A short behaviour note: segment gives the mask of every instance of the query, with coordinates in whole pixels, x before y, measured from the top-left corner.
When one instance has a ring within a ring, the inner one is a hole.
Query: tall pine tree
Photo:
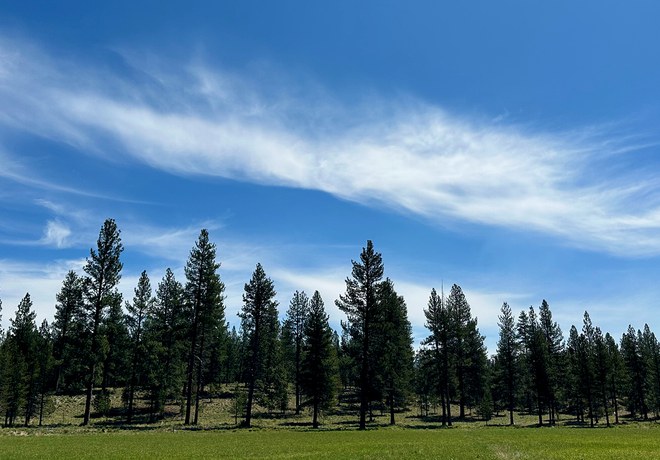
[[[270,366],[277,361],[273,355],[277,352],[279,345],[278,341],[279,325],[277,309],[277,303],[274,299],[276,294],[272,280],[266,276],[261,264],[257,264],[250,281],[245,285],[243,297],[243,307],[240,314],[242,333],[247,340],[246,361],[246,374],[248,390],[245,414],[244,427],[251,427],[253,405],[256,397],[259,397],[259,393],[264,394],[273,384],[273,373],[277,371]]]
[[[381,254],[374,251],[372,240],[368,240],[367,245],[361,252],[360,261],[352,261],[352,267],[351,278],[346,279],[346,292],[336,302],[337,307],[347,315],[347,321],[345,327],[357,349],[357,361],[359,365],[359,375],[358,388],[360,401],[359,426],[361,430],[366,429],[366,414],[375,391],[374,371],[372,367],[373,359],[372,355],[374,346],[372,332],[378,316],[377,287],[383,276],[384,270]]]
[[[224,286],[217,272],[220,264],[216,262],[216,245],[209,241],[209,235],[207,229],[202,229],[196,243],[191,252],[185,268],[185,272],[187,280],[185,291],[186,307],[190,323],[188,362],[186,374],[187,379],[186,384],[185,425],[198,422],[200,392],[203,385],[202,379],[206,358],[206,344],[212,329],[216,327],[226,327],[224,319]],[[193,405],[193,394],[195,398],[194,404],[195,408],[194,417],[191,421],[191,412]]]
[[[113,304],[121,303],[121,294],[117,291],[116,287],[121,277],[122,264],[119,259],[123,248],[121,241],[119,229],[113,219],[106,219],[100,231],[96,250],[92,249],[84,269],[87,275],[86,282],[86,307],[90,316],[91,332],[90,336],[86,382],[86,396],[83,420],[83,425],[89,425],[94,385],[97,371],[97,367],[102,360],[102,341],[99,333],[104,312]]]
[[[301,370],[303,341],[304,337],[305,323],[309,314],[310,305],[309,300],[305,292],[296,291],[291,299],[289,307],[287,311],[283,327],[283,336],[291,351],[289,352],[295,389],[295,408],[296,414],[299,414],[301,405]]]
[[[127,396],[128,404],[127,423],[131,423],[133,418],[134,408],[135,390],[139,383],[141,377],[144,378],[144,361],[147,350],[144,335],[144,327],[148,312],[151,310],[153,302],[150,281],[146,271],[142,271],[137,286],[134,290],[134,297],[132,303],[127,302],[126,305],[127,314],[126,318],[132,344],[132,348],[130,370],[130,376],[128,381]]]
[[[308,314],[303,328],[303,347],[301,373],[301,388],[307,399],[306,404],[312,407],[312,420],[313,428],[319,428],[318,420],[321,409],[327,408],[334,398],[338,380],[337,359],[333,343],[333,334],[328,323],[328,316],[325,311],[323,301],[318,291],[315,291],[309,304]]]
[[[498,382],[502,385],[504,391],[507,408],[509,412],[509,424],[514,426],[514,412],[518,381],[519,344],[517,338],[515,324],[515,320],[509,305],[505,301],[501,308],[501,312],[499,316],[499,339],[497,345],[497,371]]]

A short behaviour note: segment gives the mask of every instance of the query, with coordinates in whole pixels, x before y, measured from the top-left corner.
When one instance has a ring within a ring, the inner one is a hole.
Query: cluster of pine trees
[[[87,425],[94,414],[120,413],[126,423],[157,421],[174,406],[185,424],[198,424],[201,398],[217,396],[221,388],[233,388],[235,418],[249,428],[255,411],[311,410],[313,427],[318,427],[321,411],[338,407],[356,411],[362,429],[376,411],[387,412],[392,425],[399,410],[417,405],[423,417],[439,404],[443,426],[464,418],[472,409],[488,420],[495,410],[507,410],[512,425],[515,412],[536,413],[540,424],[556,424],[561,415],[582,423],[617,423],[624,407],[628,417],[660,417],[660,344],[647,325],[641,332],[630,327],[619,342],[593,325],[586,311],[581,332],[573,326],[566,341],[547,304],[521,312],[516,320],[508,304],[503,304],[499,318],[500,335],[495,355],[490,359],[468,302],[459,285],[453,285],[447,297],[433,288],[425,312],[429,335],[415,352],[405,301],[389,278],[385,278],[382,258],[369,240],[346,280],[346,291],[334,302],[345,315],[340,334],[330,328],[324,302],[317,290],[311,297],[296,290],[281,323],[274,285],[259,263],[245,286],[239,328],[229,329],[225,316],[224,285],[219,278],[216,248],[202,229],[185,265],[185,282],[178,281],[169,267],[154,291],[147,273],[142,271],[131,301],[124,302],[117,288],[122,272],[120,232],[113,219],[107,219],[80,275],[70,270],[57,296],[53,324],[44,321],[38,328],[29,293],[21,300],[6,332],[0,331],[0,409],[6,425],[41,423],[52,408],[53,394],[80,394],[86,399],[81,424]],[[111,407],[110,391],[123,388],[123,407]]]

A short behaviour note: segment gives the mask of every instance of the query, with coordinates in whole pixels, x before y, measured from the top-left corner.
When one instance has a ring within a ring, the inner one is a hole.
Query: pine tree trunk
[[[204,351],[205,335],[203,329],[201,334],[199,358],[197,376],[197,384],[195,396],[195,409],[193,425],[198,425],[199,406],[200,394],[202,389],[203,365],[203,357]]]
[[[188,359],[187,371],[186,394],[186,410],[184,424],[189,426],[190,422],[192,399],[192,390],[193,376],[195,368],[195,356],[197,344],[198,316],[197,312],[195,312],[195,316],[191,333],[191,346]]]

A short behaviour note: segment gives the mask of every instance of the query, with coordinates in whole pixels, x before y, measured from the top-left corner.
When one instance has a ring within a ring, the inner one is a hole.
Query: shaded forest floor
[[[121,398],[121,389],[110,390],[110,409],[104,414],[94,413],[89,427],[81,427],[84,405],[84,395],[53,395],[45,406],[42,426],[38,428],[38,415],[33,418],[29,427],[18,426],[0,429],[0,436],[4,434],[74,433],[84,431],[161,431],[236,430],[243,419],[243,414],[236,410],[236,400],[228,385],[212,397],[207,397],[200,400],[199,424],[195,426],[184,426],[183,408],[176,404],[167,405],[163,416],[154,419],[150,413],[147,400],[137,399],[133,424],[126,424],[126,410]],[[258,407],[253,411],[253,428],[269,430],[312,431],[310,410],[303,408],[297,416],[293,410],[295,402],[291,401],[287,412],[271,411]],[[439,407],[429,406],[427,411],[415,406],[395,413],[396,427],[418,430],[443,428]],[[322,431],[358,430],[358,408],[355,402],[347,401],[323,412],[320,421]],[[457,419],[458,407],[452,407],[453,428],[507,427],[509,422],[508,412],[496,412],[488,422],[478,416],[474,410],[469,410],[464,419]],[[375,407],[368,422],[368,428],[378,428],[389,427],[389,413],[383,408]],[[619,427],[660,428],[660,420],[638,421],[622,413]],[[515,428],[526,428],[539,427],[537,414],[515,413]],[[588,423],[576,423],[574,415],[561,414],[557,427],[569,427],[574,428],[589,427]],[[599,417],[596,428],[605,428],[605,417]],[[613,425],[615,417],[609,416]]]

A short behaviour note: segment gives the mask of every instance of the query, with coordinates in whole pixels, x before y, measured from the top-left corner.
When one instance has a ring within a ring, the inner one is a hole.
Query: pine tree
[[[570,330],[566,348],[568,373],[565,384],[566,386],[566,392],[574,409],[576,417],[576,422],[579,423],[583,421],[584,413],[584,407],[582,387],[582,369],[583,365],[581,348],[582,344],[577,328],[573,325]]]
[[[86,382],[86,397],[83,421],[83,425],[89,425],[94,383],[98,365],[102,358],[101,338],[99,332],[104,312],[111,304],[121,303],[121,296],[116,289],[118,283],[121,277],[122,264],[119,259],[120,255],[123,250],[119,231],[113,219],[106,219],[100,231],[96,251],[92,248],[84,270],[87,274],[85,295],[87,302],[86,306],[90,315],[91,332],[90,336]]]
[[[213,329],[219,327],[226,327],[224,319],[224,286],[217,272],[220,264],[215,262],[216,250],[215,244],[210,243],[207,229],[202,229],[197,242],[191,251],[185,270],[187,281],[185,289],[186,306],[190,323],[188,363],[187,368],[185,424],[191,424],[191,412],[193,401],[193,393],[195,397],[195,411],[192,423],[198,423],[200,393],[203,387],[202,379],[207,357],[207,350],[205,346]],[[196,389],[192,391],[194,382]]]
[[[469,397],[472,393],[481,396],[485,387],[486,353],[483,343],[484,338],[480,335],[477,325],[477,321],[471,315],[470,307],[460,286],[454,283],[447,301],[447,307],[450,323],[450,350],[453,355],[459,402],[459,418],[465,418],[465,407],[470,401]]]
[[[279,348],[278,341],[279,325],[277,309],[277,303],[274,299],[276,294],[273,283],[266,275],[261,264],[257,264],[250,281],[245,285],[243,297],[243,307],[240,314],[242,333],[247,340],[246,361],[246,373],[248,389],[244,426],[251,427],[252,411],[255,398],[268,389],[273,383],[273,374],[276,370],[268,367],[274,362],[273,353]]]
[[[374,251],[372,242],[368,239],[367,246],[362,251],[359,262],[352,261],[352,278],[346,278],[346,292],[336,302],[337,307],[347,315],[346,329],[357,348],[357,362],[359,363],[360,371],[358,386],[360,401],[359,429],[366,430],[366,416],[374,391],[373,370],[371,366],[373,359],[372,355],[373,341],[371,335],[377,315],[378,304],[376,296],[377,286],[383,276],[384,270],[381,254]]]
[[[99,329],[102,353],[101,382],[101,390],[96,398],[96,408],[106,415],[110,408],[110,388],[117,387],[123,387],[128,383],[130,363],[131,342],[126,322],[126,318],[121,306],[121,296],[117,295],[109,306],[107,312],[102,321]]]
[[[590,426],[594,427],[595,409],[595,397],[594,393],[595,373],[595,331],[590,318],[589,314],[585,311],[583,319],[583,324],[582,333],[579,337],[578,342],[578,359],[580,370],[580,387],[582,390],[582,396],[586,399],[588,414],[590,421]]]
[[[395,291],[393,282],[389,278],[379,284],[377,290],[377,298],[379,305],[379,320],[375,329],[375,348],[378,361],[375,363],[384,395],[389,407],[391,425],[395,425],[395,407],[400,407],[404,404],[411,385],[413,360],[414,354],[412,347],[412,328],[407,316],[407,309],[404,299]]]
[[[48,394],[54,390],[55,386],[53,371],[55,367],[55,360],[53,354],[53,344],[52,329],[45,319],[41,325],[38,332],[37,359],[38,371],[37,369],[38,378],[37,387],[39,420],[38,425],[42,426],[44,417],[46,414],[46,403],[49,397]]]
[[[151,285],[146,271],[142,271],[137,286],[134,290],[134,298],[132,303],[127,302],[126,305],[127,314],[126,319],[132,345],[132,349],[130,369],[130,377],[128,381],[127,395],[128,403],[127,423],[131,423],[134,411],[134,406],[135,390],[141,377],[143,377],[143,365],[146,352],[145,340],[143,335],[145,322],[148,313],[151,309],[153,303]]]
[[[601,329],[597,326],[594,331],[594,345],[595,383],[601,406],[605,415],[607,428],[610,426],[610,408],[608,404],[608,384],[612,370],[611,362],[608,355],[606,340],[603,336]]]
[[[337,361],[333,341],[333,335],[328,322],[328,316],[325,311],[323,302],[319,292],[315,291],[309,304],[303,332],[303,347],[301,373],[301,387],[303,392],[307,397],[306,404],[312,406],[313,415],[312,420],[314,429],[319,427],[318,417],[321,409],[327,408],[334,398],[338,378]]]
[[[295,395],[296,399],[295,408],[296,414],[300,414],[301,400],[301,374],[302,352],[305,324],[309,311],[309,300],[305,292],[296,291],[293,296],[286,314],[286,318],[283,325],[285,342],[289,342],[292,352],[289,360],[292,361],[293,375],[293,379],[295,387]]]
[[[149,310],[145,325],[145,336],[149,353],[147,352],[152,410],[162,417],[164,413],[166,401],[179,396],[185,380],[186,328],[186,320],[183,302],[184,298],[183,286],[176,279],[172,270],[168,268],[165,275],[158,286],[155,299]]]
[[[504,392],[508,411],[509,411],[509,424],[514,426],[514,417],[515,401],[518,383],[518,363],[520,350],[516,335],[515,321],[510,306],[505,302],[502,306],[498,324],[499,328],[499,340],[497,344],[497,372],[499,380],[504,388]]]
[[[528,385],[528,393],[530,400],[533,398],[536,405],[538,417],[539,425],[543,426],[543,411],[548,405],[550,390],[550,385],[548,373],[549,369],[548,342],[545,335],[538,322],[536,313],[533,307],[530,307],[527,314],[520,314],[518,324],[518,333],[525,352],[525,364],[529,369],[529,373],[527,381]]]
[[[35,320],[36,314],[32,309],[32,302],[28,292],[23,298],[18,305],[15,317],[10,320],[10,327],[3,348],[5,353],[2,397],[0,399],[5,410],[5,426],[13,426],[17,417],[22,414],[24,421],[24,425],[28,426],[31,418],[37,409],[39,376],[38,355],[39,339]]]
[[[443,297],[438,295],[435,289],[432,289],[428,303],[428,308],[424,310],[426,318],[426,322],[425,326],[431,331],[432,335],[427,338],[424,343],[430,347],[429,351],[433,356],[433,361],[435,364],[435,375],[437,379],[437,392],[440,397],[442,409],[442,422],[443,426],[447,425],[452,426],[451,413],[451,404],[450,383],[454,374],[453,362],[451,348],[452,327],[449,312],[445,304]]]
[[[649,410],[653,411],[656,418],[660,417],[660,345],[654,334],[646,323],[641,336],[640,344],[642,359],[647,371],[647,379],[646,384],[649,406]]]
[[[56,296],[57,303],[52,327],[53,333],[53,352],[56,363],[56,391],[63,387],[67,387],[78,381],[82,370],[83,360],[80,350],[85,349],[83,336],[86,328],[84,324],[80,324],[84,313],[84,293],[83,280],[73,271],[69,271],[64,280],[60,291]]]
[[[648,417],[647,392],[647,368],[642,357],[642,353],[639,338],[633,327],[629,325],[627,332],[623,334],[620,348],[628,379],[627,384],[627,407],[632,416],[640,415],[646,420]],[[638,335],[641,336],[641,330]]]
[[[547,390],[549,417],[550,424],[554,425],[558,417],[557,396],[558,389],[563,378],[562,373],[564,366],[562,362],[563,352],[563,338],[561,330],[557,323],[553,320],[549,305],[544,298],[539,309],[539,323],[540,329],[545,339],[545,347],[547,355]]]
[[[620,351],[616,342],[608,332],[605,336],[605,343],[608,365],[610,371],[607,384],[608,388],[608,391],[615,418],[615,424],[619,424],[619,407],[618,403],[623,377],[623,372],[624,368]]]

